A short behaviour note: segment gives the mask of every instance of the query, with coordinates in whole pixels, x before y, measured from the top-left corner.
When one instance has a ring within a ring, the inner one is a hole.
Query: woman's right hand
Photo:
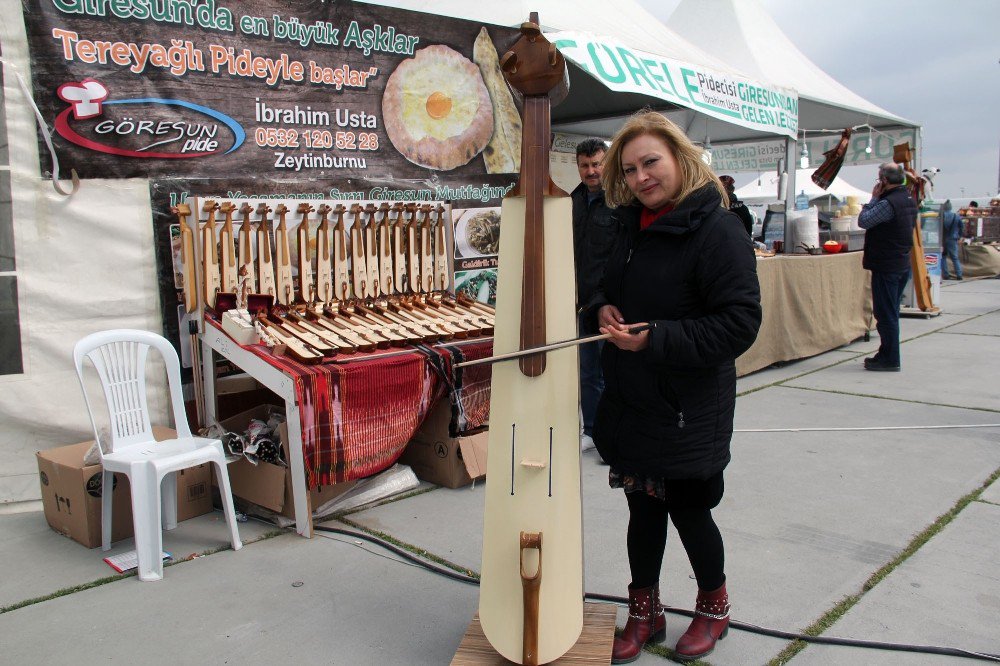
[[[599,308],[597,318],[598,328],[607,328],[619,326],[624,323],[624,319],[621,313],[615,305],[607,304]]]

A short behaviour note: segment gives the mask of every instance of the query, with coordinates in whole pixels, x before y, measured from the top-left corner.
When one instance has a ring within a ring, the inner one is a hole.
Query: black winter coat
[[[674,479],[706,479],[728,465],[735,406],[736,378],[735,359],[753,344],[761,323],[760,292],[752,243],[738,217],[721,206],[721,196],[708,185],[686,198],[675,210],[663,214],[644,231],[639,228],[640,207],[616,209],[624,227],[622,239],[606,265],[602,293],[593,305],[609,303],[618,307],[627,323],[652,322],[649,347],[639,352],[622,351],[612,344],[605,344],[602,358],[605,386],[595,422],[594,439],[603,459],[620,471]]]
[[[863,258],[863,268],[874,272],[901,273],[910,269],[910,256],[913,243],[913,230],[916,224],[918,213],[916,204],[905,187],[897,186],[881,194],[879,198],[889,202],[894,212],[894,218],[866,230]]]

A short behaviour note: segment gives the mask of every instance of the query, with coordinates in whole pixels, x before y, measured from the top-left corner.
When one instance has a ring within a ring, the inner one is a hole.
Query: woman
[[[611,465],[610,486],[624,488],[629,510],[627,545],[632,581],[629,587],[629,618],[622,634],[614,643],[613,664],[636,660],[645,642],[664,640],[665,627],[658,582],[670,516],[688,556],[699,584],[695,617],[675,648],[678,658],[688,660],[707,655],[727,632],[729,607],[725,584],[723,541],[710,512],[723,496],[723,470],[729,461],[735,404],[735,359],[753,344],[761,321],[760,297],[753,246],[739,218],[729,211],[724,186],[701,159],[701,152],[676,125],[655,112],[639,112],[628,121],[614,139],[605,158],[603,180],[607,201],[623,224],[622,238],[607,264],[601,292],[593,303],[601,333],[611,334],[602,356],[605,384],[593,435],[602,457]],[[634,333],[628,329],[647,322],[652,328]]]

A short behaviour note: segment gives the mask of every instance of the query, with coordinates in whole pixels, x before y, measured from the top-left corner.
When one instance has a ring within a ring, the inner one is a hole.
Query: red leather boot
[[[620,637],[615,637],[613,647],[612,664],[621,664],[635,661],[639,656],[644,645],[651,642],[659,643],[665,639],[665,617],[659,597],[659,584],[646,588],[633,588],[629,585],[629,617]]]
[[[695,610],[695,616],[684,635],[680,638],[675,648],[676,658],[682,661],[689,661],[703,657],[712,652],[717,641],[725,637],[728,632],[730,606],[725,584],[709,593],[699,589]]]

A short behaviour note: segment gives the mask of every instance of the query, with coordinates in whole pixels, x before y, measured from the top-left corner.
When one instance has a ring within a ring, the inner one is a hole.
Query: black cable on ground
[[[768,628],[730,619],[729,627],[761,635],[789,640],[798,640],[809,643],[929,654],[969,658],[993,662],[1000,662],[1000,655],[989,653],[983,653],[957,648],[921,645],[916,645],[810,635]],[[365,540],[384,548],[408,561],[435,573],[457,581],[478,586],[480,581],[475,577],[464,575],[431,563],[379,538],[366,533],[320,525],[316,525],[313,530],[339,534],[352,538]],[[595,593],[585,593],[585,599],[627,605],[627,598]],[[693,617],[694,611],[664,606],[664,610],[672,614]]]

